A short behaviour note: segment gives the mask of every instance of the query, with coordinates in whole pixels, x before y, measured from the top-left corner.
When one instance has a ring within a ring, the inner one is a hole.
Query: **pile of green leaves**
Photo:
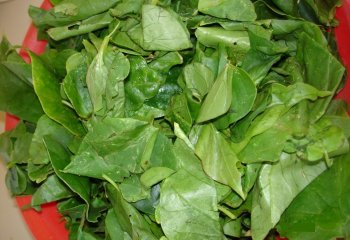
[[[350,236],[350,158],[349,149],[350,123],[345,102],[333,98],[342,85],[344,68],[337,58],[332,32],[335,9],[341,1],[289,0],[152,0],[55,0],[53,9],[47,10],[31,7],[29,11],[41,37],[48,40],[46,51],[40,56],[30,52],[31,64],[26,64],[4,38],[0,46],[0,108],[21,118],[17,128],[0,136],[1,154],[9,169],[5,182],[14,195],[33,194],[31,206],[39,211],[42,204],[55,201],[66,223],[71,239],[154,239],[185,240],[252,238],[258,240],[274,234],[274,229],[290,239],[327,239]]]

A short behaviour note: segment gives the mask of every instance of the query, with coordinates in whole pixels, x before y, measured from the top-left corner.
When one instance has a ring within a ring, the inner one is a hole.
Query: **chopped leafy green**
[[[247,239],[260,240],[273,238],[276,232],[291,239],[324,239],[349,237],[349,159],[350,120],[346,103],[332,99],[343,85],[345,68],[338,60],[332,32],[335,25],[334,10],[341,4],[341,0],[257,0],[52,0],[53,8],[48,11],[30,6],[29,13],[39,31],[39,38],[49,40],[43,55],[30,54],[32,63],[25,63],[5,38],[0,45],[0,109],[16,115],[21,121],[14,130],[0,134],[0,154],[9,169],[5,181],[14,196],[33,194],[31,206],[37,211],[42,204],[56,201],[58,210],[64,218],[70,239],[119,240]]]

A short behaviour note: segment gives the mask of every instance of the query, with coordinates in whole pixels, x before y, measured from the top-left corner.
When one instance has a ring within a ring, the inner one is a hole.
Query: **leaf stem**
[[[108,182],[116,189],[119,191],[119,189],[117,185],[111,178],[104,174],[101,176]]]
[[[225,214],[226,215],[233,220],[238,218],[236,217],[238,216],[236,216],[226,208],[222,206],[218,205],[218,210]]]

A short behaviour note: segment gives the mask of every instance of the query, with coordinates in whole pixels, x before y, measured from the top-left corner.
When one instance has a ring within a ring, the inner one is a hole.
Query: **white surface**
[[[5,179],[6,169],[2,161],[0,159],[0,240],[29,240],[34,239],[28,229],[19,211],[20,211],[16,206],[14,199],[12,199],[5,185]],[[10,0],[4,2],[0,0],[0,37],[6,35],[9,40],[13,45],[17,45],[21,44],[27,29],[30,24],[30,19],[27,13],[28,6],[31,5],[39,6],[43,0]],[[0,132],[3,131],[4,114],[0,112]]]

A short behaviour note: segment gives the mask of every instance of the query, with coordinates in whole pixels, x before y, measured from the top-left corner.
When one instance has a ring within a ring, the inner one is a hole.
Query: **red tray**
[[[65,223],[56,208],[56,204],[53,203],[42,205],[42,212],[37,212],[31,209],[27,210],[21,212],[35,239],[40,240],[64,240],[68,239],[68,233],[65,227]],[[350,32],[350,0],[344,0],[343,6],[337,10],[336,14],[337,18],[340,22],[339,26],[335,29],[336,39],[338,44],[339,52],[345,66],[346,66],[348,73],[350,73],[350,43],[348,35]],[[22,45],[23,47],[20,52],[20,54],[28,63],[30,60],[27,51],[28,49],[38,54],[42,53],[45,50],[46,42],[36,40],[37,32],[32,23],[27,32]],[[350,104],[350,74],[348,78],[344,88],[337,96],[337,98],[344,99]],[[16,126],[18,119],[15,117],[7,114],[6,119],[5,129],[9,130]],[[31,196],[26,196],[22,197],[17,197],[16,202],[20,208],[24,207],[30,204],[31,200]],[[47,9],[53,7],[48,0],[44,0],[44,1],[40,8]]]

